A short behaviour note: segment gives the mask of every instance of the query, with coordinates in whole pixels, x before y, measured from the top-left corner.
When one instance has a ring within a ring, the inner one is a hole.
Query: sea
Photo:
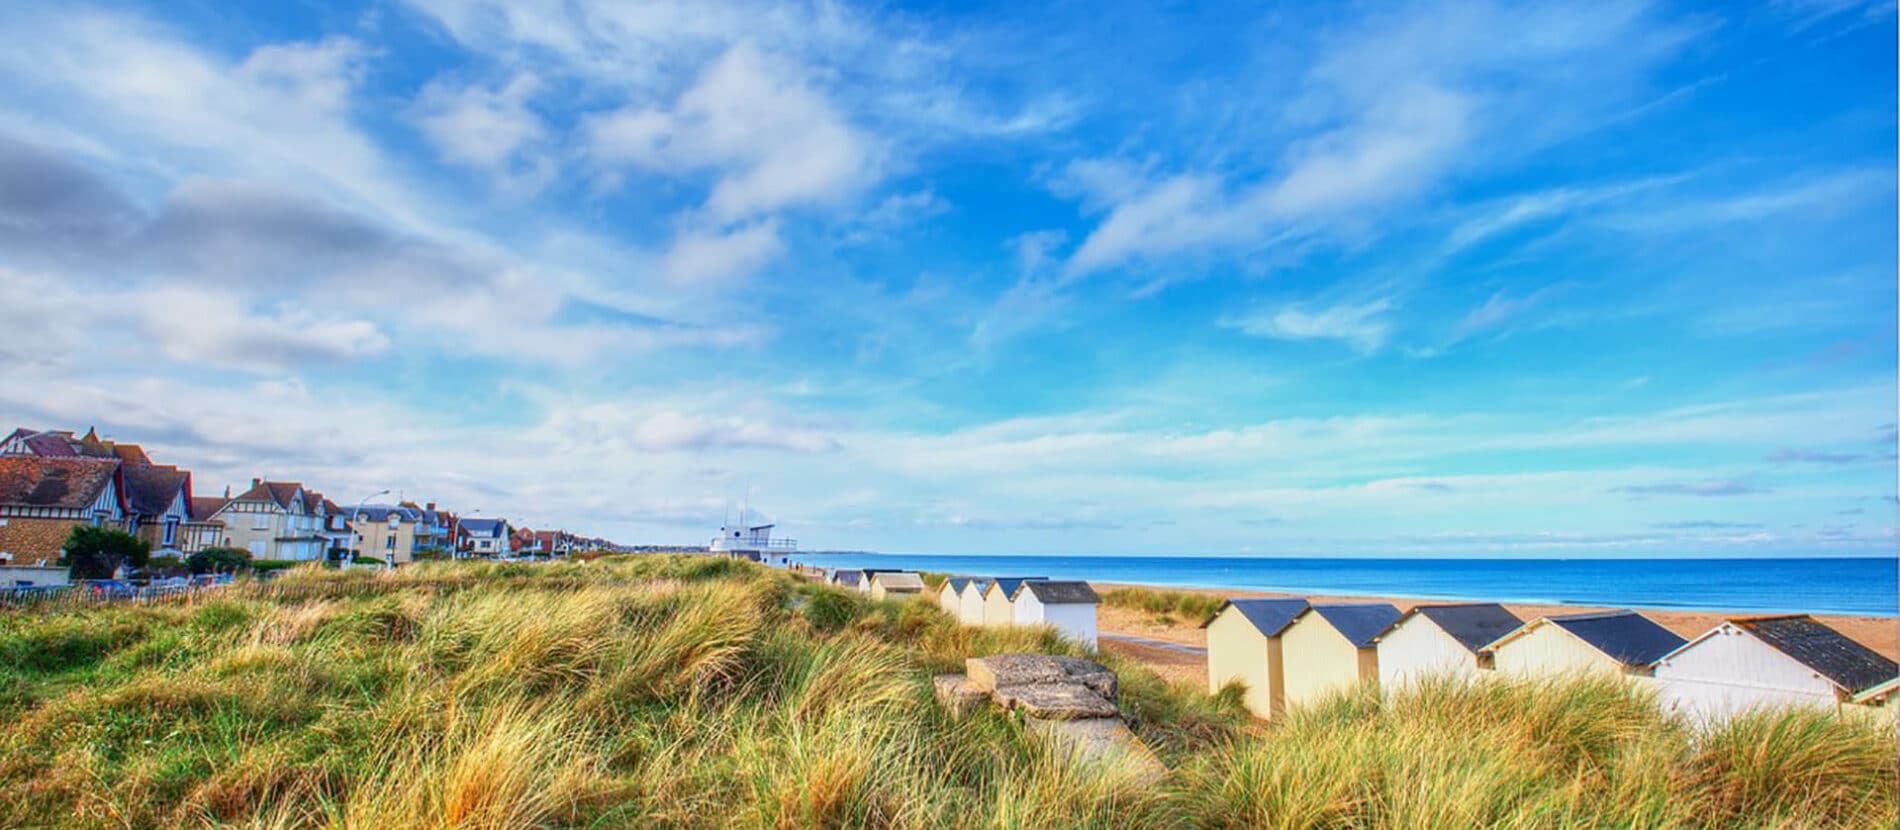
[[[1900,615],[1900,562],[1889,558],[1465,559],[1381,558],[1263,558],[1156,556],[953,555],[882,553],[795,554],[792,560],[825,567],[884,567],[980,576],[1028,576],[1183,587],[1236,589],[1341,596],[1372,596],[1659,609],[1685,609],[1762,613],[1824,613],[1870,616]]]

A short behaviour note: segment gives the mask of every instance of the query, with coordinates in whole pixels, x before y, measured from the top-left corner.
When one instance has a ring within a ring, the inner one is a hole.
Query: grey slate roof
[[[89,458],[28,456],[0,456],[0,505],[68,509],[86,509],[115,479],[120,463]]]
[[[994,582],[994,578],[990,577],[971,577],[969,580],[969,586],[973,586],[980,597],[986,591],[989,585]]]
[[[1655,622],[1632,611],[1624,610],[1545,617],[1547,621],[1561,627],[1622,664],[1630,666],[1647,666],[1686,643],[1684,639]]]
[[[1042,577],[997,577],[990,582],[1000,589],[1005,597],[1013,599],[1022,584],[1027,581],[1045,579]],[[989,589],[985,587],[984,591],[986,595]]]
[[[1329,603],[1312,605],[1310,610],[1322,617],[1356,647],[1363,648],[1371,644],[1374,639],[1402,616],[1396,607],[1388,603]]]
[[[951,576],[947,578],[946,583],[954,593],[960,594],[963,588],[968,584],[973,581],[973,578],[964,576]]]
[[[841,569],[833,572],[832,576],[836,583],[843,585],[856,586],[860,583],[864,575],[862,571],[854,569]]]
[[[1087,582],[1079,581],[1063,581],[1029,580],[1022,583],[1021,590],[1027,590],[1036,596],[1037,600],[1045,604],[1099,604],[1101,599]]]
[[[1389,631],[1413,616],[1424,616],[1471,652],[1478,652],[1486,645],[1520,627],[1524,621],[1497,603],[1470,603],[1465,604],[1431,605],[1416,606],[1389,627]]]
[[[1801,615],[1730,620],[1733,624],[1851,693],[1858,693],[1900,675],[1900,667],[1893,661],[1808,616]]]
[[[1307,600],[1298,598],[1227,599],[1214,614],[1215,618],[1231,606],[1264,636],[1271,637],[1278,636],[1292,621],[1309,607]],[[1202,627],[1213,621],[1212,616]]]

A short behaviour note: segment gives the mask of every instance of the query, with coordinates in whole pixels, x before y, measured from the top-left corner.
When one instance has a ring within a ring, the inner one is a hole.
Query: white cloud
[[[376,355],[386,350],[391,342],[372,321],[357,319],[326,319],[300,308],[283,308],[266,314],[253,314],[228,294],[187,289],[161,289],[135,297],[146,334],[170,359],[184,363],[266,370],[299,367],[317,362],[345,362]]]
[[[630,166],[673,177],[710,170],[715,178],[704,207],[719,221],[733,221],[792,206],[837,203],[877,178],[878,151],[871,140],[852,128],[822,95],[799,79],[797,70],[742,44],[721,55],[667,110],[633,106],[589,119],[584,130],[588,152],[595,161],[607,167]]]
[[[749,275],[768,262],[782,250],[775,220],[765,220],[724,232],[693,231],[681,234],[665,257],[664,270],[669,279],[685,283],[726,281]]]
[[[555,174],[555,163],[538,149],[549,137],[548,128],[527,103],[544,88],[535,76],[523,72],[496,89],[475,84],[459,85],[442,78],[431,81],[422,91],[414,106],[417,122],[444,162],[474,168],[497,176],[508,188],[531,192],[544,184]]]
[[[1242,317],[1221,319],[1220,324],[1252,336],[1284,340],[1339,340],[1366,354],[1378,351],[1385,343],[1391,332],[1391,323],[1386,314],[1394,305],[1387,298],[1361,302],[1349,302],[1320,307],[1303,304],[1289,304],[1269,309],[1260,309]]]

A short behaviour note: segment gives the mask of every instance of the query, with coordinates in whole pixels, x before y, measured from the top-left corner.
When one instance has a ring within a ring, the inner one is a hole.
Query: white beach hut
[[[1602,673],[1647,676],[1653,662],[1686,643],[1681,637],[1634,611],[1623,610],[1540,617],[1486,646],[1498,673],[1517,677],[1550,678],[1573,674]]]
[[[1019,586],[1012,601],[1015,625],[1051,625],[1063,636],[1092,648],[1097,646],[1097,607],[1102,600],[1087,582],[1078,581],[1027,580]]]
[[[865,589],[863,571],[854,569],[837,569],[830,574],[827,580],[828,584],[845,589],[861,591]]]
[[[1806,615],[1791,615],[1730,619],[1656,661],[1653,675],[1662,705],[1700,723],[1718,723],[1757,707],[1798,706],[1834,710],[1855,702],[1859,696],[1895,679],[1900,670],[1893,661]]]
[[[1487,645],[1521,626],[1523,621],[1500,605],[1493,603],[1423,605],[1415,607],[1375,638],[1380,684],[1387,688],[1398,688],[1429,677],[1476,679],[1489,667],[1489,655],[1480,658],[1480,651]]]
[[[869,593],[872,599],[878,600],[893,599],[901,599],[922,594],[927,589],[920,575],[913,572],[891,571],[880,571],[871,576]]]
[[[1377,650],[1373,640],[1401,616],[1396,607],[1388,603],[1329,603],[1311,605],[1295,617],[1280,634],[1285,678],[1283,684],[1286,705],[1291,708],[1309,704],[1363,682],[1376,682],[1379,676]]]
[[[1014,612],[1013,599],[1022,582],[1042,577],[1000,577],[990,581],[984,590],[983,599],[983,626],[1008,626],[1014,624]]]
[[[974,577],[960,591],[958,616],[960,624],[972,626],[981,626],[984,622],[984,594],[992,579],[985,577]]]
[[[1305,599],[1228,599],[1202,626],[1206,631],[1209,694],[1215,694],[1228,685],[1239,682],[1245,689],[1243,703],[1256,718],[1269,719],[1284,711],[1284,673],[1280,634],[1292,620],[1308,607]]]

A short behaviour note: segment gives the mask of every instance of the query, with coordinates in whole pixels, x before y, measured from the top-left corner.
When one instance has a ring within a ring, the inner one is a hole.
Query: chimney
[[[224,499],[229,500],[232,496],[232,489],[230,485],[227,485],[224,492]]]
[[[436,511],[437,505],[435,502],[431,501],[426,503],[426,509],[431,512]]]
[[[252,480],[252,488],[255,488],[261,485],[262,482],[260,478],[255,478],[255,476]]]

